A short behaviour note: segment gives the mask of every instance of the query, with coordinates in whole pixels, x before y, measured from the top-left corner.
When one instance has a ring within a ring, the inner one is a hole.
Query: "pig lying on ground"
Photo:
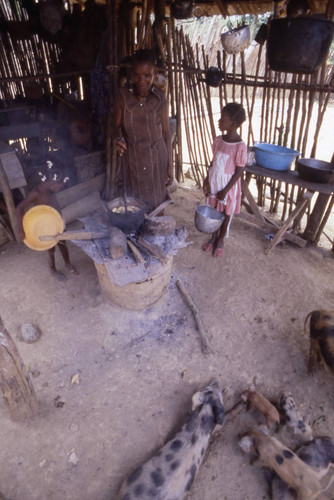
[[[212,381],[203,391],[195,393],[192,398],[193,408],[189,419],[175,436],[166,444],[147,462],[140,466],[123,482],[118,496],[118,500],[130,500],[139,498],[143,500],[182,500],[190,489],[209,443],[210,437],[217,424],[222,424],[224,419],[224,409],[222,401],[222,391],[218,381]]]
[[[244,402],[248,403],[251,409],[255,409],[262,413],[266,420],[266,424],[269,429],[279,426],[280,418],[279,413],[275,407],[262,395],[256,391],[254,386],[252,385],[240,396]]]
[[[312,469],[319,479],[323,478],[334,464],[334,438],[324,437],[322,438],[318,438],[311,442],[302,446],[296,451],[296,455]],[[292,500],[297,498],[297,492],[291,488],[283,481],[279,477],[275,476],[272,480],[272,500]],[[316,497],[320,500],[322,498],[328,498],[323,495]]]
[[[323,368],[328,369],[334,373],[334,311],[324,310],[315,310],[308,314],[305,320],[304,327],[304,333],[306,330],[306,324],[309,317],[310,317],[310,348],[308,368],[309,372],[313,373],[316,364],[319,364]]]
[[[303,418],[300,414],[296,403],[291,393],[292,392],[284,391],[281,395],[279,405],[283,418],[285,424],[294,431],[294,434],[302,434],[304,439],[309,441],[313,439],[312,429],[311,429],[310,425],[305,422]]]
[[[273,437],[264,435],[256,430],[251,430],[242,440],[244,451],[247,438],[249,448],[258,464],[264,467],[268,467],[274,471],[286,484],[297,492],[298,498],[305,500],[312,500],[316,498],[322,490],[320,482],[315,472],[294,453],[285,446],[279,441]]]

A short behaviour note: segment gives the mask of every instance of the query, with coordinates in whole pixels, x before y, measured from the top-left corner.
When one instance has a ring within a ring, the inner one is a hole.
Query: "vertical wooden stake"
[[[4,401],[10,412],[10,418],[14,421],[23,420],[33,415],[37,410],[38,405],[33,386],[28,373],[26,369],[15,344],[10,335],[5,328],[0,316],[0,387]]]

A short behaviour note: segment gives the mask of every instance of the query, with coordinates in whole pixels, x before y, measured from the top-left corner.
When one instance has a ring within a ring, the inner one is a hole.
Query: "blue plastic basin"
[[[255,150],[255,154],[256,164],[258,165],[272,170],[283,171],[289,170],[290,166],[293,161],[300,153],[296,150],[289,148],[268,143],[260,143],[254,145]]]

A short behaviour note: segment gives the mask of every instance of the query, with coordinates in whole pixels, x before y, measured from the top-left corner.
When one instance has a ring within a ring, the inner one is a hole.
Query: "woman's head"
[[[142,97],[146,97],[150,91],[154,80],[156,69],[154,52],[150,50],[146,49],[141,49],[136,52],[132,58],[132,62],[131,66],[132,70],[132,79],[134,84],[135,90],[138,95]]]
[[[223,107],[221,111],[221,117],[219,121],[219,128],[222,130],[228,130],[232,128],[232,127],[237,129],[246,119],[246,114],[244,109],[240,103],[232,102]]]

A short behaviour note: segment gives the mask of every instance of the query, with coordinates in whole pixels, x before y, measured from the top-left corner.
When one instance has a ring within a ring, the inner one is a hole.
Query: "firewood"
[[[164,255],[161,249],[158,245],[148,242],[147,240],[142,237],[138,237],[138,241],[139,245],[140,245],[146,249],[162,263],[162,264],[167,265],[168,261],[168,257]]]
[[[109,250],[111,259],[116,260],[121,258],[125,256],[127,252],[127,239],[125,233],[116,227],[112,227],[110,231],[110,237]]]
[[[145,260],[140,251],[136,246],[131,240],[127,239],[127,243],[137,263],[145,263]]]

